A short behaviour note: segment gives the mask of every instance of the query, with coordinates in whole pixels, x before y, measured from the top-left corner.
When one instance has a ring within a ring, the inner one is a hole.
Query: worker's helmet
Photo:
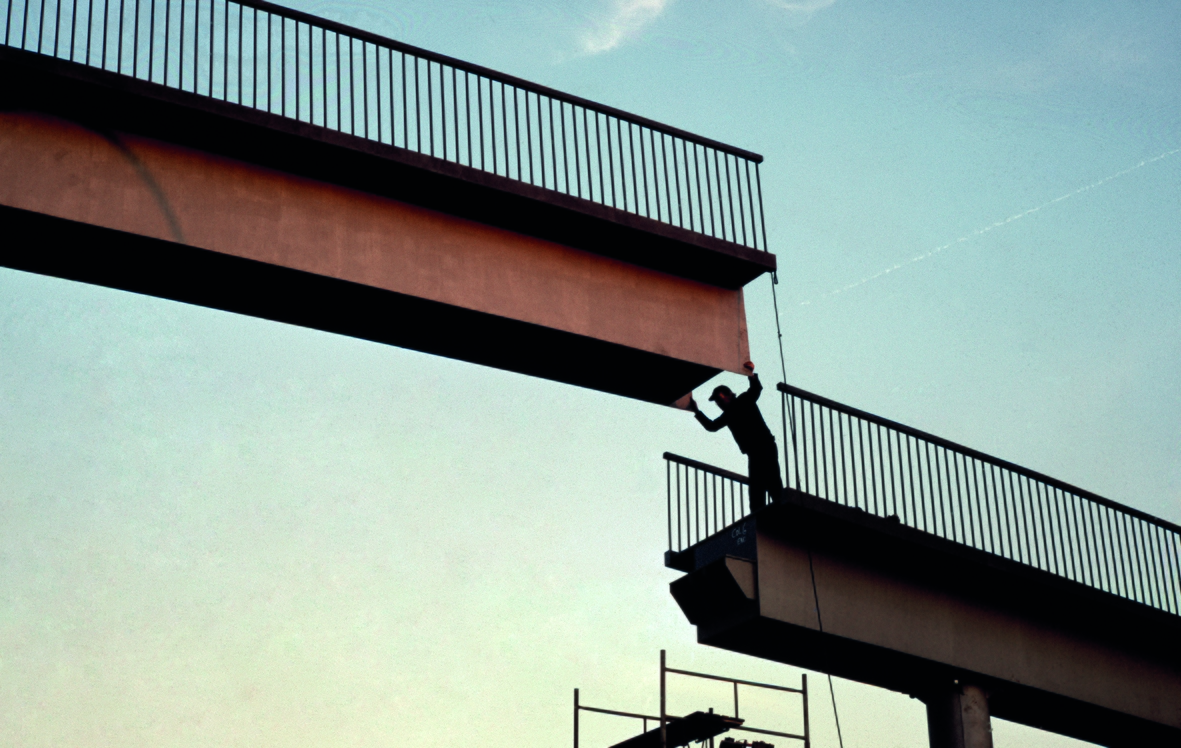
[[[727,385],[720,385],[715,387],[709,400],[716,403],[718,402],[719,395],[723,394],[723,393],[727,395],[728,399],[733,400],[735,396],[732,390]]]

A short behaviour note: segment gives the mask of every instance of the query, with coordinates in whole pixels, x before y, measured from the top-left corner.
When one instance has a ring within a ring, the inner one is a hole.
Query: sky
[[[725,434],[708,435],[683,412],[401,349],[0,268],[0,744],[25,747],[198,746],[570,745],[572,689],[589,705],[640,712],[658,709],[656,671],[662,647],[675,666],[785,684],[797,684],[803,671],[703,647],[666,590],[677,574],[664,568],[664,450],[742,471],[745,462]],[[557,88],[760,153],[769,242],[780,263],[778,298],[788,382],[1029,467],[1178,523],[1181,519],[1181,12],[1174,3],[870,3],[841,0],[581,0],[577,2],[287,2],[288,5]],[[835,697],[846,747],[925,745],[924,707],[909,697],[836,678]],[[770,281],[763,277],[746,290],[753,361],[768,382],[780,379]],[[815,745],[837,746],[832,708],[822,675],[810,673]],[[750,720],[787,730],[799,727],[798,703],[750,696]],[[995,745],[1046,748],[1080,743],[996,720]],[[727,705],[725,690],[675,682],[669,710]],[[607,745],[634,732],[634,723],[584,717],[583,745]]]

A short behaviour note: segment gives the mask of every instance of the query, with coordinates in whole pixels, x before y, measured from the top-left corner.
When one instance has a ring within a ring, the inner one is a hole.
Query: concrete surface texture
[[[93,131],[77,124],[38,114],[7,113],[0,115],[0,204],[170,241],[379,288],[552,328],[723,370],[739,372],[749,353],[742,291],[724,289],[399,202],[140,137]]]
[[[992,731],[987,692],[978,686],[956,682],[925,697],[927,709],[930,748],[993,748]]]
[[[905,578],[821,552],[813,553],[812,562],[816,585],[814,598],[807,550],[803,546],[759,533],[757,571],[761,616],[800,627],[819,631],[815,599],[819,600],[824,633],[1012,683],[1037,689],[1181,729],[1181,673],[1167,661],[1136,650],[1135,641],[1124,647],[974,600],[970,588],[957,596]]]

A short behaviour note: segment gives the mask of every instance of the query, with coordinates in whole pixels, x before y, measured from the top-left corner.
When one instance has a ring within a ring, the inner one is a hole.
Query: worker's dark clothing
[[[756,402],[763,388],[757,375],[752,374],[749,378],[750,385],[747,391],[737,396],[717,419],[710,419],[698,410],[695,414],[696,419],[711,433],[727,426],[740,450],[748,456],[750,502],[752,511],[762,509],[765,505],[767,493],[775,501],[780,495],[783,489],[776,441],[765,422]]]

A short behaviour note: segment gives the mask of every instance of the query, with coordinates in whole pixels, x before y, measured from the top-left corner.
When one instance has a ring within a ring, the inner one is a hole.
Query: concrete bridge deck
[[[764,243],[757,155],[503,74],[264,2],[201,4],[191,0],[121,0],[117,3],[7,0],[0,58],[0,212],[8,237],[0,264],[362,337],[662,403],[671,402],[721,370],[739,371],[748,354],[741,287],[776,266]],[[178,14],[193,24],[178,33]]]
[[[781,387],[788,438],[784,453],[789,487],[782,500],[751,516],[747,510],[744,477],[669,454],[669,566],[688,572],[671,589],[702,643],[833,674],[912,695],[928,703],[933,746],[969,744],[942,741],[935,726],[950,697],[980,696],[987,714],[1108,746],[1174,746],[1181,742],[1181,528],[1020,467],[793,388]]]

